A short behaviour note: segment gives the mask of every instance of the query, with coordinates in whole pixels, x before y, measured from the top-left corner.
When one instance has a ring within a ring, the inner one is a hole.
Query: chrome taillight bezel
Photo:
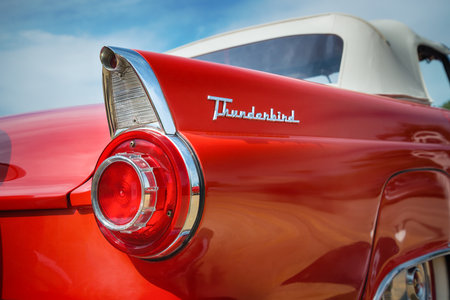
[[[104,221],[96,216],[100,229],[110,243],[118,249],[136,257],[151,260],[156,260],[168,258],[183,248],[192,237],[199,224],[203,209],[203,201],[204,193],[203,182],[199,166],[192,151],[186,142],[178,135],[169,136],[163,134],[159,131],[148,128],[139,128],[125,131],[115,137],[105,149],[100,157],[94,176],[95,177],[102,176],[96,174],[103,172],[100,168],[105,161],[117,155],[132,154],[133,151],[137,149],[137,153],[147,153],[138,148],[141,140],[154,144],[166,154],[172,165],[176,173],[177,189],[179,188],[179,196],[176,201],[180,201],[183,213],[180,215],[175,211],[173,224],[177,224],[176,229],[167,235],[168,239],[164,247],[160,247],[152,253],[138,253],[125,247],[120,240],[120,236],[114,233],[134,235],[135,234],[139,235],[144,228],[136,230],[124,229],[117,231],[117,227],[106,227]],[[91,191],[93,203],[93,208],[96,204],[94,199],[97,189],[98,179],[92,181]],[[146,154],[145,160],[154,159],[152,155]],[[152,218],[147,222],[152,224]],[[155,174],[156,181],[159,177]],[[117,152],[119,148],[121,152]]]
[[[125,153],[112,156],[104,160],[95,173],[92,182],[91,196],[94,214],[102,225],[111,230],[125,232],[132,232],[140,229],[146,226],[147,223],[150,219],[155,209],[157,201],[157,193],[158,188],[156,179],[152,168],[140,155]],[[105,170],[113,164],[119,162],[124,162],[133,168],[137,175],[140,183],[141,197],[139,208],[132,220],[125,224],[119,225],[112,222],[104,215],[99,203],[98,188],[100,180]]]

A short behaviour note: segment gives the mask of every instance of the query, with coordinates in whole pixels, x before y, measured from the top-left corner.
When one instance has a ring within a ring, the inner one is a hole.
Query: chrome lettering
[[[252,111],[248,112],[242,110],[228,109],[227,107],[227,103],[232,103],[234,99],[212,96],[208,96],[207,99],[215,101],[215,107],[213,116],[213,120],[217,120],[218,117],[236,118],[240,118],[250,120],[257,120],[275,122],[296,123],[300,123],[300,121],[295,119],[295,111],[291,109],[291,115],[287,116],[279,111],[275,113],[273,108],[270,108],[270,112],[261,112],[255,113],[255,106],[252,106]]]

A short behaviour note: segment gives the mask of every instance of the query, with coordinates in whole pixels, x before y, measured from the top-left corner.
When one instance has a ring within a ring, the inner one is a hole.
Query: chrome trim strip
[[[117,47],[107,46],[103,47],[109,50],[127,60],[133,68],[141,81],[150,99],[150,103],[155,109],[156,114],[161,124],[163,131],[167,134],[175,135],[176,131],[175,125],[170,111],[160,85],[151,67],[143,56],[134,50]],[[104,68],[108,69],[108,65]],[[117,134],[114,131],[114,136]]]
[[[417,265],[447,254],[450,254],[450,244],[447,244],[448,248],[435,251],[406,262],[397,266],[390,272],[386,275],[379,285],[375,294],[373,298],[375,300],[380,300],[384,292],[387,288],[396,275],[404,270]]]

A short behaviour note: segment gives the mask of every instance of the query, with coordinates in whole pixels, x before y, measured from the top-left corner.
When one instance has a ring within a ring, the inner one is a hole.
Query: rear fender
[[[372,253],[365,298],[370,299],[378,299],[395,275],[405,269],[436,257],[450,253],[449,245],[450,237],[450,187],[448,174],[442,171],[429,169],[430,170],[412,170],[400,173],[390,178],[385,187],[381,200]]]

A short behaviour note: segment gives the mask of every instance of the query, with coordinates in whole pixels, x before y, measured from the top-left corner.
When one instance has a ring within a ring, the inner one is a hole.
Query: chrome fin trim
[[[114,71],[105,60],[109,53],[116,55],[117,63],[120,64],[119,60],[123,59],[127,61],[135,71],[145,90],[149,99],[150,105],[152,105],[164,133],[170,135],[175,135],[176,131],[175,124],[160,85],[154,72],[144,57],[140,54],[137,51],[118,47],[104,46],[100,53],[100,59],[103,66],[104,72],[110,72]],[[112,138],[122,131],[124,131],[113,127],[111,118],[115,113],[112,108],[110,103],[111,99],[111,94],[107,90],[107,84],[104,77],[103,81],[104,89],[105,103],[107,108],[108,120]]]

